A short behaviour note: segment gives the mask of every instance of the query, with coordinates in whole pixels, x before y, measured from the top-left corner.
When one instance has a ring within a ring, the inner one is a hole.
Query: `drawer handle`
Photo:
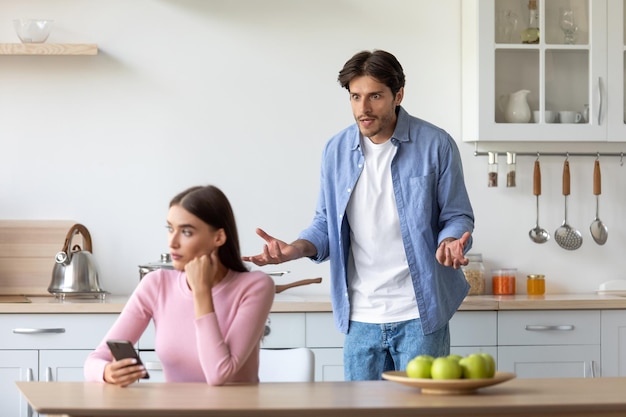
[[[161,371],[163,370],[162,365],[159,361],[144,361],[144,366],[146,370]]]
[[[554,330],[559,331],[570,331],[574,330],[574,325],[527,325],[526,324],[525,329],[529,331],[550,331]]]
[[[14,330],[13,328],[13,333],[18,334],[41,334],[54,333],[56,334],[61,333],[65,333],[65,328],[15,328]]]

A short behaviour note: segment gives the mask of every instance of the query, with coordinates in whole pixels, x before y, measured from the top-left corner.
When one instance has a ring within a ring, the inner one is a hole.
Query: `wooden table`
[[[495,386],[483,388],[470,395],[427,395],[414,388],[387,381],[294,383],[267,383],[255,385],[212,387],[204,384],[182,383],[139,383],[126,388],[121,388],[107,384],[82,382],[17,382],[18,387],[36,411],[45,414],[58,414],[76,417],[88,416],[165,417],[210,416],[232,417],[237,416],[270,417],[298,416],[307,417],[438,416],[556,417],[561,416],[626,416],[626,377],[605,377],[601,378],[514,379]]]

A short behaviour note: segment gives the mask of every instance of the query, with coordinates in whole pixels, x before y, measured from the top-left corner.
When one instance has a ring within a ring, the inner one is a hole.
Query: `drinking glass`
[[[574,11],[571,9],[560,9],[559,16],[559,23],[560,27],[564,34],[564,44],[574,44],[576,40],[576,36],[575,35],[579,27],[576,24]]]
[[[496,20],[497,30],[496,36],[497,40],[496,41],[500,43],[510,43],[514,40],[512,35],[516,32],[518,21],[518,17],[513,11],[509,10],[500,10],[497,14]]]

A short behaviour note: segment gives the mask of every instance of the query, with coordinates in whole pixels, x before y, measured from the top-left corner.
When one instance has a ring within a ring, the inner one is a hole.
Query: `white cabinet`
[[[626,376],[626,311],[622,310],[603,310],[601,317],[601,333],[602,337],[601,341],[602,351],[602,376]]]
[[[2,407],[1,415],[8,417],[29,417],[35,415],[14,385],[16,381],[82,381],[84,361],[89,353],[95,348],[117,317],[117,314],[2,314],[0,318],[0,403]]]
[[[538,0],[540,41],[535,44],[523,44],[520,35],[522,30],[528,26],[528,0],[462,0],[462,41],[463,107],[462,136],[464,141],[542,141],[546,142],[575,141],[603,142],[610,141],[624,141],[626,130],[624,123],[624,55],[625,51],[624,16],[624,0]],[[528,90],[527,101],[531,111],[531,118],[528,122],[507,118],[508,98],[513,92]],[[574,12],[577,30],[573,44],[566,44],[559,22],[559,16],[564,9],[570,9]],[[547,110],[556,114],[561,111],[573,111],[589,115],[578,123],[559,123],[559,116],[553,121],[548,119]],[[532,112],[537,110],[539,118],[535,123]]]
[[[498,355],[497,366],[499,370],[514,372],[521,378],[564,377],[589,377],[600,376],[600,310],[571,310],[549,311],[498,311]]]
[[[458,311],[453,317],[450,322],[450,335],[451,353],[457,354],[464,356],[474,353],[481,352],[489,353],[497,360],[497,311]]]
[[[322,313],[306,313],[305,322],[305,334],[306,346],[312,348],[315,355],[315,381],[344,381],[343,353],[344,335],[336,329],[332,313]]]

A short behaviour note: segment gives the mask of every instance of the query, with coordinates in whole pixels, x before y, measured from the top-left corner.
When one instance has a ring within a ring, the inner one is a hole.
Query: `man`
[[[348,60],[339,74],[338,82],[349,91],[352,109],[356,122],[330,139],[323,152],[320,195],[312,224],[292,243],[288,244],[257,228],[257,232],[266,242],[262,254],[242,258],[257,265],[276,264],[304,257],[320,262],[331,259],[331,296],[336,326],[346,334],[344,346],[345,380],[380,380],[382,371],[404,370],[409,360],[418,355],[444,356],[449,354],[449,321],[468,292],[469,286],[459,268],[468,262],[464,255],[471,245],[474,217],[464,182],[459,151],[453,139],[442,129],[410,115],[400,106],[404,93],[405,77],[401,65],[391,53],[377,50],[360,52]]]

